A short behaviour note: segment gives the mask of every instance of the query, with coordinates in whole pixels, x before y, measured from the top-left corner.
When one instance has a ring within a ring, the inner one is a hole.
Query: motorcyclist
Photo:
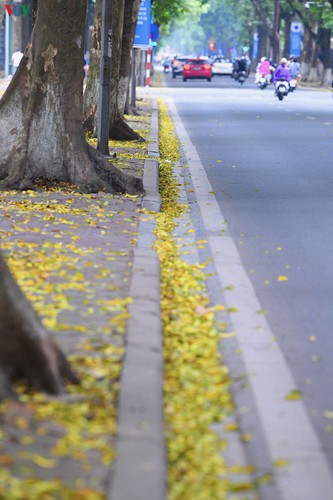
[[[270,78],[271,72],[271,66],[269,61],[266,57],[262,57],[260,61],[260,63],[258,67],[258,81],[262,75],[263,76],[267,79],[267,83],[271,81],[271,76]]]
[[[300,69],[300,63],[299,63],[297,58],[295,58],[290,62],[289,67],[290,75],[291,79],[296,79],[297,81],[298,84],[301,78]]]
[[[242,56],[240,60],[238,62],[238,72],[244,71],[247,72],[247,61],[245,56]]]
[[[240,59],[236,60],[235,73],[235,79],[239,79],[238,78],[241,72],[245,72],[247,77],[247,61],[245,56],[242,56]]]
[[[282,79],[288,81],[289,84],[290,80],[290,71],[287,66],[287,59],[283,57],[280,62],[279,66],[277,68],[274,73],[273,79],[274,85],[278,81]]]

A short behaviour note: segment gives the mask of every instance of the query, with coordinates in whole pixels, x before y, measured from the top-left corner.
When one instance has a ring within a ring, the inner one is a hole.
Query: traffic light
[[[210,42],[209,44],[209,48],[211,52],[212,51],[214,50],[214,42]]]

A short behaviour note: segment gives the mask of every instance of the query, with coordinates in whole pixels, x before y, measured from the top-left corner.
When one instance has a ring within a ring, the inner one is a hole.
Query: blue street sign
[[[159,28],[156,23],[151,23],[150,30],[153,42],[157,40],[159,37]]]
[[[292,22],[291,24],[290,41],[290,56],[299,57],[301,54],[302,29],[302,23],[298,22]]]
[[[151,0],[141,0],[139,12],[134,41],[134,47],[136,48],[147,49],[149,45],[150,32],[151,26]]]

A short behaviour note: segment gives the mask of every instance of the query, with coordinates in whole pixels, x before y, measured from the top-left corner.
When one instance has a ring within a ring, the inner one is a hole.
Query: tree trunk
[[[273,21],[272,38],[272,42],[273,60],[275,61],[279,61],[280,57],[280,37],[279,33],[280,23],[280,4],[279,0],[274,0],[274,8]]]
[[[45,329],[28,301],[12,276],[2,256],[0,254],[0,399],[17,396],[11,387],[11,382],[17,378],[22,378],[33,388],[56,394],[64,392],[63,382],[67,380],[73,383],[79,382],[62,352]]]
[[[66,10],[63,3],[47,0],[38,3],[37,16],[32,43],[28,47],[18,69],[0,102],[0,188],[32,189],[34,180],[38,179],[63,181],[75,184],[84,192],[94,192],[102,190],[109,192],[128,192],[134,195],[143,191],[141,179],[128,176],[109,164],[104,157],[86,143],[82,121],[83,99],[82,92],[83,74],[83,41],[86,7],[86,1],[66,0]]]
[[[332,68],[331,51],[330,46],[331,34],[331,30],[322,28],[320,32],[320,40],[322,49],[323,63],[322,85],[326,86],[330,86],[332,82]]]
[[[119,76],[119,111],[123,117],[128,94],[131,74],[131,60],[136,24],[139,12],[140,0],[125,0],[124,25],[122,43],[122,49]]]
[[[307,81],[310,82],[318,82],[319,78],[318,71],[318,65],[319,59],[318,60],[319,51],[319,47],[318,40],[313,40],[313,44],[312,42],[313,47],[311,55],[311,65],[310,70]],[[317,35],[318,31],[318,23],[316,23],[314,31]]]
[[[290,56],[290,34],[291,30],[292,14],[288,12],[287,13],[285,12],[283,16],[285,22],[284,29],[284,44],[283,53],[285,57],[289,58]]]
[[[259,61],[261,57],[270,57],[270,42],[268,32],[265,26],[261,25],[258,25],[258,59]]]
[[[110,129],[110,138],[117,140],[134,140],[145,141],[142,137],[130,128],[124,119],[124,113],[130,78],[131,66],[131,54],[135,31],[135,27],[139,10],[140,0],[118,0],[118,9],[122,3],[123,22],[121,28],[114,23],[113,48],[112,59],[112,72],[111,81],[112,85],[111,98]]]
[[[83,107],[84,113],[84,130],[92,132],[93,136],[97,137],[97,105],[99,93],[100,75],[101,36],[102,0],[97,0],[96,3],[94,21],[90,51],[89,70],[87,81],[87,85],[84,94],[84,103]]]
[[[302,82],[303,81],[307,82],[310,71],[311,65],[311,59],[313,48],[313,38],[308,30],[305,28],[304,32],[303,41],[303,59],[301,65]]]

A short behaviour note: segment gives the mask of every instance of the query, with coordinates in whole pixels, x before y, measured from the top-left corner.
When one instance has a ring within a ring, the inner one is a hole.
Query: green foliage
[[[206,3],[201,0],[152,0],[152,10],[156,24],[167,26],[173,21],[178,18],[183,14],[190,11],[195,4]]]

